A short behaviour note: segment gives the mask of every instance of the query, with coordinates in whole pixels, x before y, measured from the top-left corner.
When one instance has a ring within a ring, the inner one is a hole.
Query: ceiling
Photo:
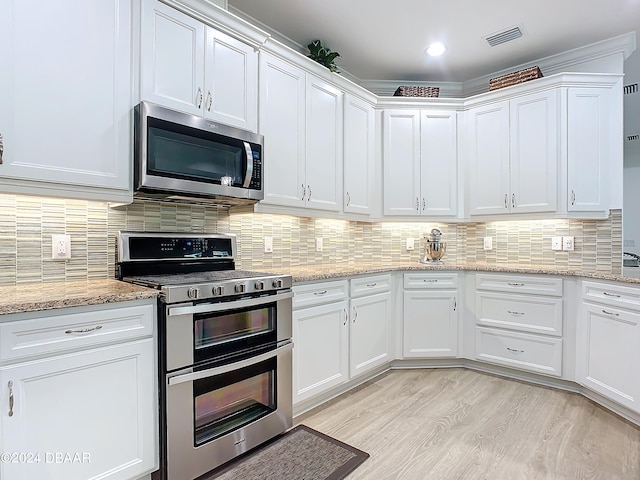
[[[446,81],[463,82],[555,54],[634,31],[640,34],[640,0],[540,0],[536,1],[474,0],[398,0],[394,2],[379,0],[228,0],[229,5],[302,46],[318,38],[327,47],[341,55],[336,61],[338,68],[362,80]],[[516,26],[524,33],[522,37],[494,47],[488,46],[485,37]],[[442,57],[428,57],[425,52],[428,45],[435,41],[443,42],[448,49]]]

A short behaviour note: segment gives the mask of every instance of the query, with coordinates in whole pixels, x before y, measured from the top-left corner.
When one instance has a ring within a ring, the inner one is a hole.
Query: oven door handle
[[[179,372],[174,376],[169,377],[167,380],[169,386],[201,379],[227,373],[253,365],[277,356],[293,348],[293,342],[289,342],[279,347],[274,350],[237,362],[230,364],[205,370],[181,374]]]
[[[167,315],[170,317],[173,316],[202,313],[216,312],[228,310],[232,310],[276,302],[282,300],[293,298],[293,292],[289,292],[285,293],[281,293],[271,296],[265,296],[228,302],[199,304],[190,306],[174,307],[169,307]]]

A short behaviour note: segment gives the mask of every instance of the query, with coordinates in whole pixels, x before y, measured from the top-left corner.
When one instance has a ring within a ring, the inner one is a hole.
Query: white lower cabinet
[[[349,374],[348,350],[349,346],[348,305],[348,285],[346,281],[337,281],[298,286],[294,286],[293,335],[294,348],[293,353],[293,400],[294,404],[308,399],[340,384],[347,381]],[[302,304],[306,308],[299,308]]]
[[[635,411],[640,413],[640,382],[636,368],[640,363],[640,307],[633,305],[637,299],[640,289],[618,285],[583,281],[582,286],[583,298],[581,315],[578,320],[577,337],[577,359],[576,366],[578,382],[592,390]]]
[[[390,274],[355,278],[348,281],[321,282],[294,287],[293,335],[294,347],[293,364],[294,404],[310,399],[344,383],[350,379],[388,363],[393,358],[390,319],[391,307]]]
[[[403,354],[404,358],[451,357],[456,357],[458,353],[458,326],[459,314],[457,298],[457,284],[458,276],[454,273],[404,273],[404,295]]]
[[[157,413],[157,392],[155,368],[156,352],[151,330],[133,329],[130,338],[113,345],[110,334],[103,338],[104,345],[78,348],[73,339],[93,337],[99,340],[102,328],[84,326],[94,313],[104,317],[102,310],[85,310],[84,320],[71,314],[71,321],[59,328],[70,340],[67,349],[55,355],[32,352],[36,358],[0,366],[0,396],[2,405],[0,427],[3,457],[0,467],[0,478],[7,480],[25,480],[37,478],[51,480],[121,479],[126,480],[140,477],[157,469],[158,456]],[[153,305],[109,309],[112,319],[140,317],[145,325],[154,319]],[[48,332],[44,328],[40,330],[40,342],[46,347]],[[110,318],[104,318],[105,331],[109,328]],[[31,318],[10,323],[32,323]],[[64,315],[54,315],[55,320],[63,319]],[[51,331],[50,338],[57,337]]]

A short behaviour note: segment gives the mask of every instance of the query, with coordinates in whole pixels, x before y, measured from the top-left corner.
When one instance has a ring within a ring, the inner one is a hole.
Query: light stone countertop
[[[538,274],[566,276],[640,284],[640,268],[633,269],[625,268],[622,275],[616,275],[609,273],[585,272],[578,270],[568,270],[558,269],[546,266],[537,266],[526,267],[515,265],[507,265],[501,266],[481,264],[430,265],[418,263],[405,263],[381,264],[361,264],[355,263],[327,266],[308,266],[285,267],[277,269],[277,273],[292,275],[294,283],[300,283],[324,280],[329,280],[361,275],[400,271],[468,271],[525,274]]]
[[[19,285],[13,286],[0,286],[0,315],[48,310],[71,307],[104,304],[118,302],[156,298],[160,292],[155,290],[111,279],[100,280]]]
[[[155,298],[159,295],[159,291],[111,279],[78,282],[66,282],[9,286],[0,286],[0,315],[48,310],[78,306],[95,305],[136,300]],[[526,274],[539,274],[568,276],[640,284],[640,268],[625,268],[622,275],[614,275],[606,273],[593,273],[576,270],[563,270],[547,267],[497,266],[493,265],[471,264],[443,265],[439,266],[414,263],[371,264],[356,262],[338,265],[285,267],[271,269],[276,273],[292,275],[294,283],[299,283],[337,279],[361,275],[367,275],[398,271],[469,271]]]

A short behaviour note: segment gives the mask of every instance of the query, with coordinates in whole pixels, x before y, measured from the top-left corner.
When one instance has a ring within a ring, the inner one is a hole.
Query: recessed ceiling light
[[[427,49],[427,53],[431,56],[439,56],[443,54],[445,52],[446,48],[443,44],[439,42],[435,42],[430,45]]]

